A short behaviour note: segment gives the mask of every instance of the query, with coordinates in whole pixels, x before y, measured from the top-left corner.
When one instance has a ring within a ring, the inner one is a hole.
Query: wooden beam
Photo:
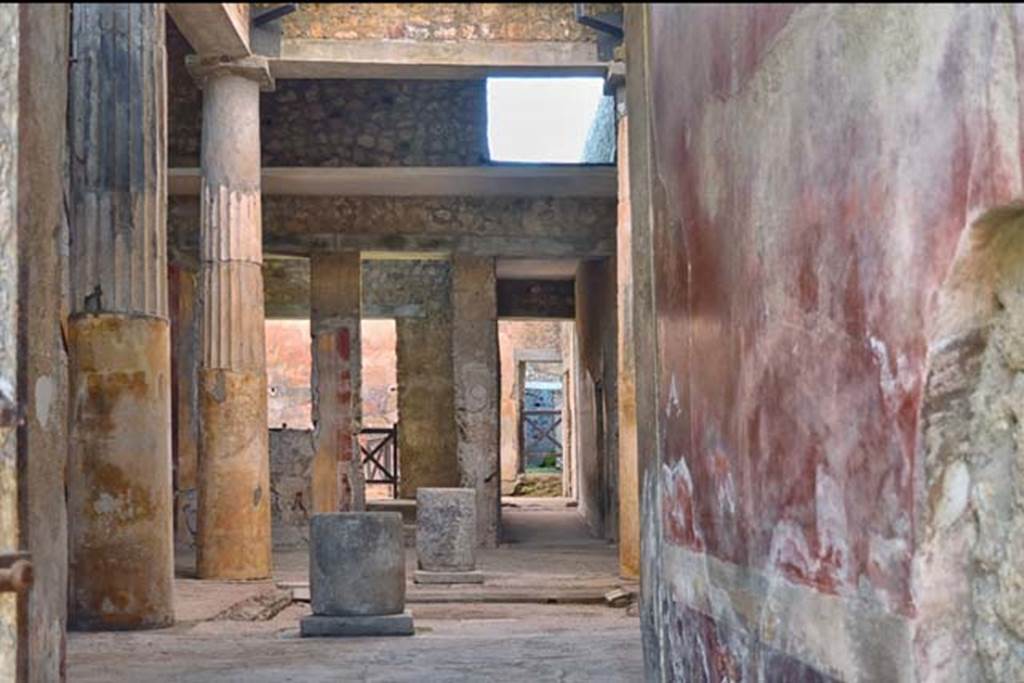
[[[497,284],[498,303],[498,316],[502,318],[512,318],[529,319],[540,318],[573,319],[575,315],[575,293],[573,280],[558,281],[554,280],[499,280]]]
[[[167,3],[166,8],[180,31],[188,41],[196,53],[203,57],[228,57],[234,59],[251,55],[249,36],[249,3]]]

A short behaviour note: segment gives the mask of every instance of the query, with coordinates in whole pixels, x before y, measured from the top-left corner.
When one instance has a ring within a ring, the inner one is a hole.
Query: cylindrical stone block
[[[74,316],[69,320],[71,402],[72,420],[67,482],[68,492],[70,564],[69,625],[77,630],[157,628],[173,623],[173,567],[171,469],[170,334],[168,321],[157,317],[103,314]]]
[[[315,615],[332,616],[364,616],[398,614],[404,610],[406,578],[401,514],[396,512],[340,512],[314,515],[311,519],[310,552],[310,584],[312,609]]]
[[[464,488],[419,488],[417,492],[417,518],[416,541],[418,567],[422,570],[443,572],[475,570],[476,528],[476,493],[474,489]]]
[[[269,577],[271,572],[271,523],[266,388],[266,374],[202,369],[199,380],[199,404],[201,420],[199,476],[202,483],[198,502],[197,569],[200,578],[239,579],[259,579]]]

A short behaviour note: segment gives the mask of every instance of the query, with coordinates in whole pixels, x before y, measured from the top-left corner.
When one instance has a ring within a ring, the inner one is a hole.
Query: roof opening
[[[604,79],[595,77],[523,78],[487,78],[488,141],[491,160],[497,162],[518,162],[595,164],[614,163],[615,157],[614,107],[612,98],[603,95]]]

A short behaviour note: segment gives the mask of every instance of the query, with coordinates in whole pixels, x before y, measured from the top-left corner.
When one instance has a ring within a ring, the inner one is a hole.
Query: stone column
[[[494,258],[457,254],[453,257],[452,314],[452,351],[455,386],[454,394],[458,460],[462,487],[474,489],[476,493],[476,540],[485,547],[497,547],[500,506],[500,410],[499,397],[500,383],[495,265]]]
[[[81,4],[74,7],[69,92],[69,150],[71,185],[71,317],[68,323],[71,431],[67,473],[70,553],[69,626],[81,629],[130,629],[166,626],[173,622],[173,563],[171,470],[170,341],[166,284],[166,77],[163,4]]]
[[[314,254],[311,259],[311,324],[313,364],[312,383],[315,448],[312,477],[313,513],[359,510],[364,507],[365,489],[358,444],[361,416],[360,389],[361,365],[360,340],[361,260],[358,250],[343,253]]]
[[[260,179],[259,88],[273,86],[265,59],[249,58],[232,62],[193,60],[189,65],[204,91],[201,162],[200,235],[201,356],[198,383],[199,407],[199,483],[197,549],[197,568],[200,578],[257,579],[271,575],[271,527],[264,324]]]
[[[437,299],[426,305],[423,317],[397,318],[396,323],[397,341],[396,345],[398,390],[400,479],[400,497],[413,499],[419,486],[458,487],[462,479],[459,465],[454,410],[454,379],[452,357],[452,322],[449,287],[445,286]]]

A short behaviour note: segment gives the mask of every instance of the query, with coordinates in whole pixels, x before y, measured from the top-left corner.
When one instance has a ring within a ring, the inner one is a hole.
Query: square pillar
[[[424,305],[420,316],[398,318],[396,322],[399,429],[400,491],[401,498],[415,498],[418,487],[460,487],[462,477],[457,451],[454,393],[455,385],[452,357],[453,321],[451,307],[450,278],[432,294]]]
[[[500,406],[499,399],[500,383],[495,258],[456,254],[452,262],[452,350],[457,451],[461,486],[476,490],[476,505],[477,543],[487,547],[496,547],[498,542],[500,503]]]
[[[312,504],[314,513],[361,510],[365,503],[365,485],[358,442],[361,425],[361,259],[358,250],[338,253],[314,254],[311,258],[311,323],[313,367],[312,388],[315,452],[312,470]]]

